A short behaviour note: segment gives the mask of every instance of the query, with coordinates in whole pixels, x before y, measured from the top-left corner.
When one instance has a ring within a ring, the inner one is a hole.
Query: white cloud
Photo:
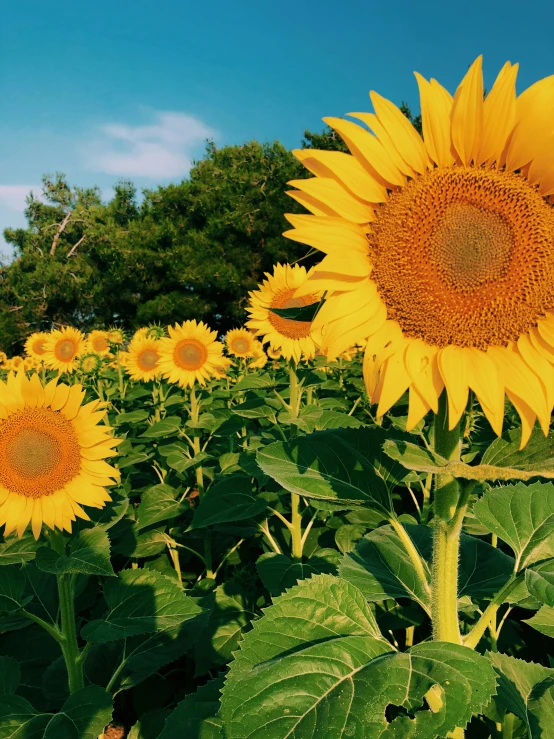
[[[26,198],[31,190],[40,191],[40,187],[35,185],[0,185],[0,204],[9,210],[18,211],[23,211],[26,206]]]
[[[197,118],[183,113],[167,111],[156,112],[155,124],[133,126],[118,124],[108,124],[100,127],[100,137],[88,150],[90,166],[95,170],[119,176],[135,176],[161,179],[185,176],[191,168],[193,156],[206,139],[214,137],[216,133]]]

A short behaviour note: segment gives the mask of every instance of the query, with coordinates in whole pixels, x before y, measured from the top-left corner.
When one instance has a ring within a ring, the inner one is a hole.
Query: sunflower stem
[[[206,577],[213,579],[214,577],[212,559],[212,543],[209,532],[204,542],[204,559],[206,566]],[[195,391],[192,385],[190,395],[190,408],[191,420],[194,424],[198,423],[200,407]],[[199,497],[200,503],[204,494],[204,486],[202,465],[196,466],[196,480]],[[196,428],[194,429],[193,436],[193,449],[195,458],[201,451],[200,437]]]
[[[457,602],[457,592],[459,545],[462,522],[471,488],[467,485],[461,496],[459,485],[456,479],[449,475],[436,475],[434,510],[434,540],[433,547],[431,611],[434,639],[460,644],[461,640],[458,617]],[[448,430],[448,409],[446,392],[443,392],[439,400],[439,405],[434,424],[434,451],[449,460],[459,459],[461,451],[461,425],[459,421],[452,430]]]
[[[70,695],[71,694],[84,687],[83,665],[77,639],[74,604],[74,589],[71,574],[63,573],[57,575],[57,579],[60,607],[62,639],[60,643],[67,670]]]
[[[295,493],[291,493],[291,552],[293,560],[298,561],[302,560],[303,549],[302,520],[300,496]],[[291,358],[289,368],[289,386],[290,390],[289,401],[289,411],[292,418],[295,419],[299,417],[299,407],[301,394],[299,390],[296,362]],[[295,438],[298,432],[298,428],[296,424],[291,424],[290,433],[290,438]]]

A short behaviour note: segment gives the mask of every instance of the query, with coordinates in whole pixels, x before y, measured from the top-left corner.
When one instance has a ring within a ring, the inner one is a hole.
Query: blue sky
[[[453,93],[469,64],[482,52],[486,85],[489,89],[504,61],[519,62],[518,92],[540,78],[554,74],[554,6],[541,0],[494,2],[490,0],[395,2],[308,0],[212,0],[202,3],[177,0],[58,0],[54,3],[22,0],[5,4],[0,32],[0,229],[24,225],[24,195],[31,189],[39,192],[42,173],[63,171],[73,185],[99,185],[107,199],[116,180],[130,177],[140,189],[179,180],[186,176],[192,159],[201,157],[207,136],[222,145],[252,140],[279,140],[291,148],[299,145],[304,129],[322,130],[321,117],[371,109],[367,92],[372,88],[399,105],[404,98],[416,113],[419,104],[413,71],[436,78]],[[9,248],[0,240],[0,251],[9,256]]]

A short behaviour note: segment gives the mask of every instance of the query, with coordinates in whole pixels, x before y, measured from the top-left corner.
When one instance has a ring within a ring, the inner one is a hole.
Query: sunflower
[[[90,352],[92,353],[87,353],[80,356],[78,362],[78,367],[81,372],[86,375],[96,374],[102,367],[102,357],[96,352]]]
[[[253,344],[252,355],[254,357],[248,364],[248,369],[260,369],[264,367],[267,363],[268,357],[264,350],[261,342],[254,340]]]
[[[225,343],[229,354],[242,358],[254,356],[253,350],[255,340],[251,332],[243,328],[233,329],[226,334]]]
[[[125,342],[125,336],[123,330],[118,328],[111,328],[107,333],[109,341],[114,344],[121,345]]]
[[[554,399],[554,215],[550,200],[554,192],[554,76],[538,81],[516,98],[515,85],[517,65],[505,64],[485,100],[480,56],[463,79],[453,98],[434,78],[429,82],[416,73],[421,99],[423,138],[395,105],[372,91],[370,95],[375,112],[350,114],[374,131],[340,118],[323,119],[343,138],[352,153],[306,150],[295,154],[316,177],[291,182],[298,190],[290,194],[314,215],[287,215],[294,228],[285,235],[323,251],[325,256],[296,296],[327,290],[329,295],[313,324],[322,331],[323,350],[333,358],[356,342],[367,345],[363,371],[370,399],[378,404],[377,414],[381,416],[409,390],[408,428],[412,429],[429,410],[437,411],[439,394],[446,388],[450,429],[456,425],[466,407],[469,389],[473,390],[496,434],[501,434],[506,394],[521,417],[523,447],[537,419],[546,434]]]
[[[24,367],[24,360],[22,356],[16,355],[7,361],[7,368],[11,370],[18,370]]]
[[[203,385],[211,376],[220,376],[225,364],[222,353],[223,345],[216,340],[217,332],[210,330],[206,324],[191,319],[181,324],[168,327],[169,337],[160,339],[160,371],[170,382],[178,384],[182,387],[193,386],[196,381]]]
[[[295,291],[306,283],[308,275],[304,267],[298,265],[278,264],[274,267],[273,274],[265,273],[267,278],[259,287],[257,291],[250,292],[250,302],[247,308],[250,318],[245,324],[256,331],[256,336],[263,336],[263,343],[269,342],[270,349],[280,351],[281,356],[298,362],[302,356],[312,359],[316,350],[316,335],[313,329],[313,324],[308,321],[297,321],[284,318],[270,311],[270,308],[294,308],[312,304],[319,301],[321,293],[317,288],[312,287],[300,296],[295,296]]]
[[[120,359],[122,365],[133,380],[146,382],[155,378],[160,372],[160,346],[158,340],[145,337],[137,338],[135,336],[129,345],[128,350]]]
[[[5,364],[8,358],[6,353],[2,351],[0,351],[0,367],[3,367]]]
[[[273,349],[269,346],[267,349],[267,356],[273,360],[277,360],[280,359],[281,355],[281,350],[279,349]]]
[[[77,329],[70,327],[65,327],[61,329],[52,331],[48,336],[44,344],[44,353],[42,356],[43,361],[49,368],[57,370],[61,373],[66,372],[73,372],[77,366],[77,359],[85,350],[86,344],[84,335]]]
[[[42,358],[45,350],[44,346],[49,334],[45,332],[35,332],[28,337],[24,347],[26,355],[30,357]]]
[[[71,532],[71,524],[77,517],[90,520],[81,505],[102,508],[110,498],[105,489],[117,480],[119,473],[104,460],[116,454],[115,448],[120,440],[112,437],[110,427],[98,424],[106,414],[98,400],[82,405],[85,392],[80,385],[57,384],[57,377],[44,387],[36,373],[29,379],[21,372],[16,375],[9,373],[7,383],[0,382],[0,524],[5,526],[4,535],[16,530],[20,538],[30,523],[35,540],[39,536],[43,523],[52,529],[57,528]]]
[[[109,332],[101,330],[92,330],[87,337],[87,348],[88,352],[95,353],[101,356],[104,356],[110,353],[110,336]]]

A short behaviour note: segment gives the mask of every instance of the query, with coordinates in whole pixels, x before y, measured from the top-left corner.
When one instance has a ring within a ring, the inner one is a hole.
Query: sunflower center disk
[[[192,371],[197,370],[202,367],[207,358],[207,350],[201,343],[191,339],[186,339],[179,342],[175,348],[174,353],[174,358],[176,365],[186,370]]]
[[[400,191],[392,194],[388,202],[380,208],[369,237],[374,279],[387,309],[388,317],[397,321],[407,336],[420,338],[432,345],[441,346],[452,344],[486,349],[489,345],[506,345],[536,325],[538,319],[554,306],[554,219],[551,208],[522,176],[501,171],[462,167],[434,170],[422,177],[411,181]]]
[[[33,344],[33,351],[37,354],[41,355],[44,354],[44,340],[39,340]]]
[[[269,311],[268,316],[269,321],[279,334],[291,339],[307,338],[310,334],[311,322],[301,321],[296,321],[291,319],[287,319]],[[302,307],[318,301],[317,296],[311,295],[300,297],[293,297],[295,289],[293,288],[281,291],[274,296],[271,304],[271,308],[281,308],[285,309]]]
[[[94,339],[93,343],[93,347],[95,351],[104,351],[108,349],[109,345],[107,341],[104,337],[98,337]]]
[[[138,358],[138,362],[141,369],[146,370],[150,370],[154,369],[159,359],[159,356],[157,352],[153,350],[146,350],[141,352]]]
[[[56,352],[57,358],[63,361],[68,361],[74,357],[75,351],[75,346],[73,342],[69,340],[62,340],[57,344],[56,348]]]
[[[233,351],[241,353],[247,352],[249,348],[249,344],[247,340],[243,338],[238,338],[233,341],[232,347]]]
[[[74,430],[70,422],[59,414],[45,409],[27,408],[14,414],[0,424],[0,484],[11,491],[30,498],[38,498],[50,495],[61,488],[80,472],[80,447]]]

